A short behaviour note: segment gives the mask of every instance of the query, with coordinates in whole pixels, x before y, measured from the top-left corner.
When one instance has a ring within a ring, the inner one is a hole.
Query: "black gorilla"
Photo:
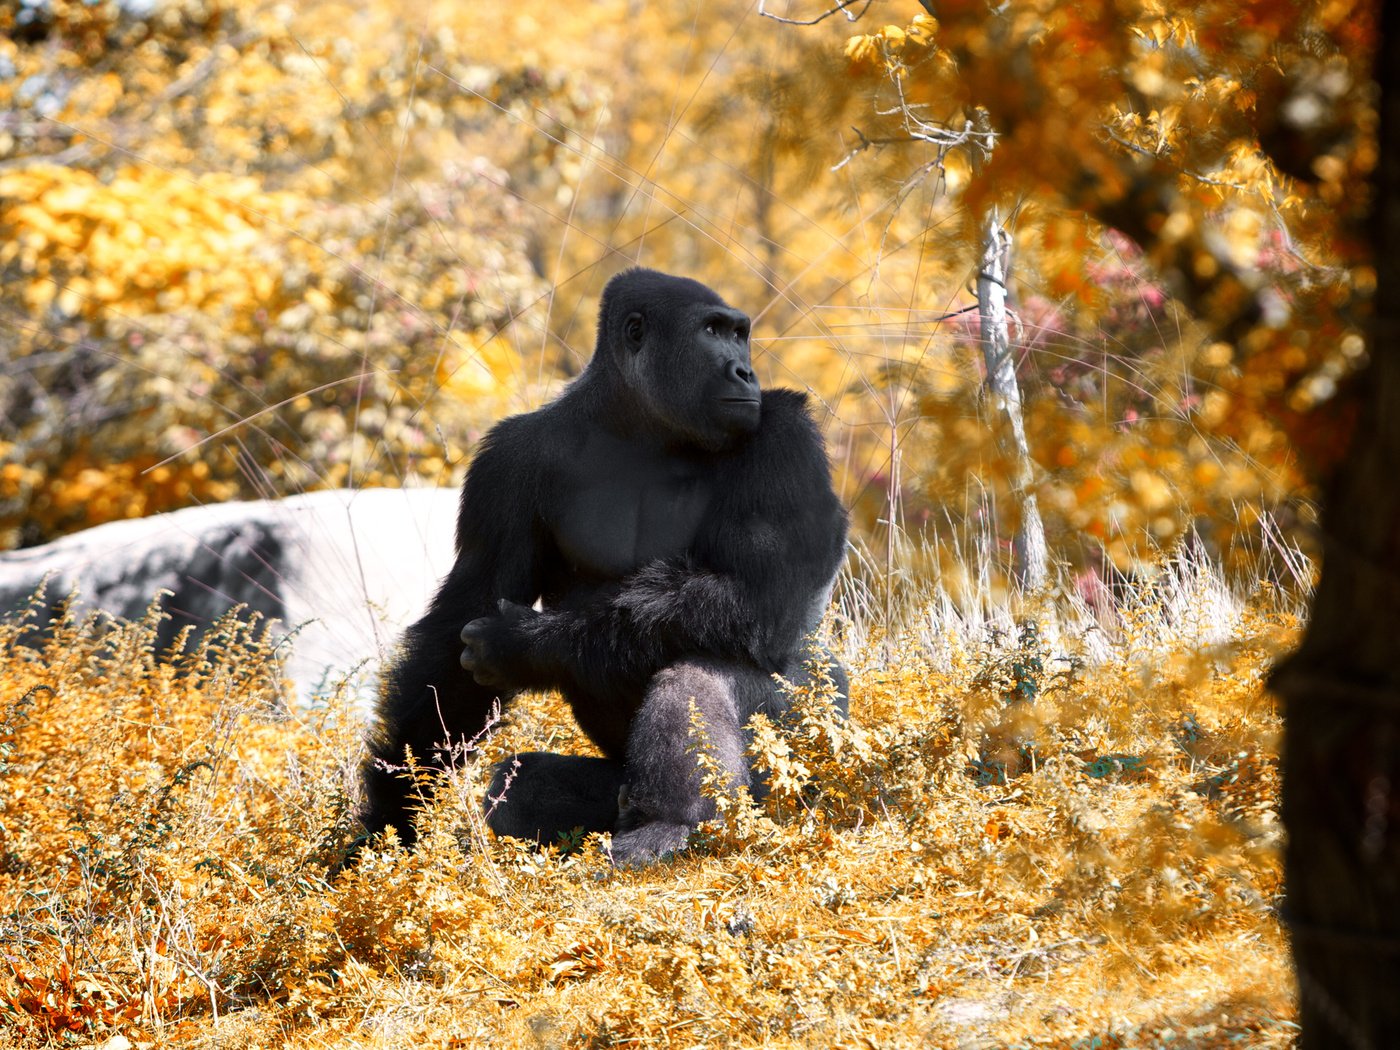
[[[403,762],[406,747],[426,763],[441,762],[449,745],[481,730],[494,701],[527,689],[558,688],[605,758],[528,753],[513,772],[498,768],[491,795],[506,794],[489,819],[498,833],[547,841],[576,827],[613,831],[613,856],[621,863],[641,863],[683,846],[691,829],[714,812],[701,793],[689,716],[693,700],[714,753],[737,784],[751,785],[743,727],[755,711],[781,717],[786,702],[770,676],[806,677],[810,634],[824,612],[844,550],[847,519],[830,483],[826,452],[800,392],[778,389],[761,393],[748,357],[749,319],[695,280],[634,268],[611,279],[602,296],[595,353],[587,369],[556,400],[536,411],[506,419],[489,432],[470,468],[458,512],[456,561],[424,616],[407,630],[399,659],[387,674],[365,776],[365,825],[372,833],[391,823],[409,840],[410,785],[388,767]],[[845,705],[845,672],[832,669]]]

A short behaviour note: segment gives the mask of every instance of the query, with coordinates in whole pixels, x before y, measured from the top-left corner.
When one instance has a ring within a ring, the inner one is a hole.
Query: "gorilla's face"
[[[757,431],[760,415],[760,388],[751,366],[749,347],[749,319],[742,312],[721,304],[696,304],[651,326],[652,338],[646,338],[644,315],[631,315],[628,325],[635,331],[639,323],[643,329],[643,339],[628,344],[634,358],[634,385],[657,420],[669,430],[710,451],[724,448]]]
[[[749,344],[750,321],[744,313],[729,306],[706,287],[691,280],[642,271],[623,275],[625,296],[606,304],[605,308],[626,308],[615,330],[623,376],[652,420],[666,432],[706,450],[717,451],[732,447],[758,429],[760,418],[760,387],[751,366]]]

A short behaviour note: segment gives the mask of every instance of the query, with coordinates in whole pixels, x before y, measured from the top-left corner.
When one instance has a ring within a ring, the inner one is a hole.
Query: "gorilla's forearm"
[[[702,654],[762,662],[761,643],[765,633],[748,588],[734,575],[692,567],[677,561],[658,561],[642,568],[627,581],[610,603],[638,642],[655,644],[666,658]]]
[[[820,583],[785,593],[783,602],[762,601],[763,587],[772,590],[772,580],[749,580],[668,560],[650,564],[619,585],[596,594],[591,601],[545,612],[519,625],[519,654],[512,667],[514,684],[524,688],[582,689],[595,695],[640,689],[661,669],[687,657],[709,656],[738,661],[771,673],[783,670],[812,626],[810,611],[824,602],[825,587]]]

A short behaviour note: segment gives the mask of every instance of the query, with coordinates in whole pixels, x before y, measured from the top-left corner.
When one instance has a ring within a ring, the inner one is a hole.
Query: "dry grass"
[[[0,627],[0,1036],[20,1046],[98,1045],[119,1033],[137,1047],[667,1045],[951,1047],[1288,1046],[1294,1041],[1293,981],[1276,911],[1280,889],[1275,707],[1261,685],[1270,661],[1296,637],[1297,618],[1268,590],[1240,603],[1210,575],[1176,566],[1126,599],[1111,630],[1067,625],[1042,608],[1036,632],[953,614],[933,600],[897,638],[855,631],[851,724],[834,724],[813,701],[792,733],[759,726],[756,745],[776,787],[762,807],[727,797],[723,816],[681,858],[634,873],[613,870],[597,838],[563,854],[492,839],[479,818],[483,763],[465,765],[427,813],[425,837],[412,853],[391,846],[334,879],[326,874],[347,841],[359,727],[334,705],[288,715],[273,659],[252,631],[232,625],[214,642],[170,664],[150,654],[154,624],[65,623],[42,652],[23,648],[14,627]],[[482,747],[492,760],[524,749],[583,747],[557,698],[530,697]]]

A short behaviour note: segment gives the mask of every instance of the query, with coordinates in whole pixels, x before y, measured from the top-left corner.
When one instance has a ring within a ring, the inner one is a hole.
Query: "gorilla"
[[[364,827],[372,834],[391,824],[410,842],[413,785],[396,771],[408,750],[428,768],[445,765],[452,745],[481,731],[493,707],[524,690],[558,689],[604,758],[528,753],[494,771],[488,822],[497,834],[548,841],[574,830],[611,831],[614,862],[634,866],[678,851],[715,806],[702,794],[691,714],[697,712],[710,750],[734,785],[761,789],[745,757],[747,721],[758,711],[781,720],[789,701],[771,676],[810,682],[816,660],[828,665],[845,713],[846,673],[809,638],[824,612],[845,550],[847,516],[832,488],[826,451],[801,392],[760,388],[750,364],[750,319],[700,282],[638,268],[615,275],[603,291],[593,359],[558,398],[536,411],[504,419],[486,435],[468,471],[457,521],[455,562],[423,617],[409,627],[384,681],[364,772]]]

